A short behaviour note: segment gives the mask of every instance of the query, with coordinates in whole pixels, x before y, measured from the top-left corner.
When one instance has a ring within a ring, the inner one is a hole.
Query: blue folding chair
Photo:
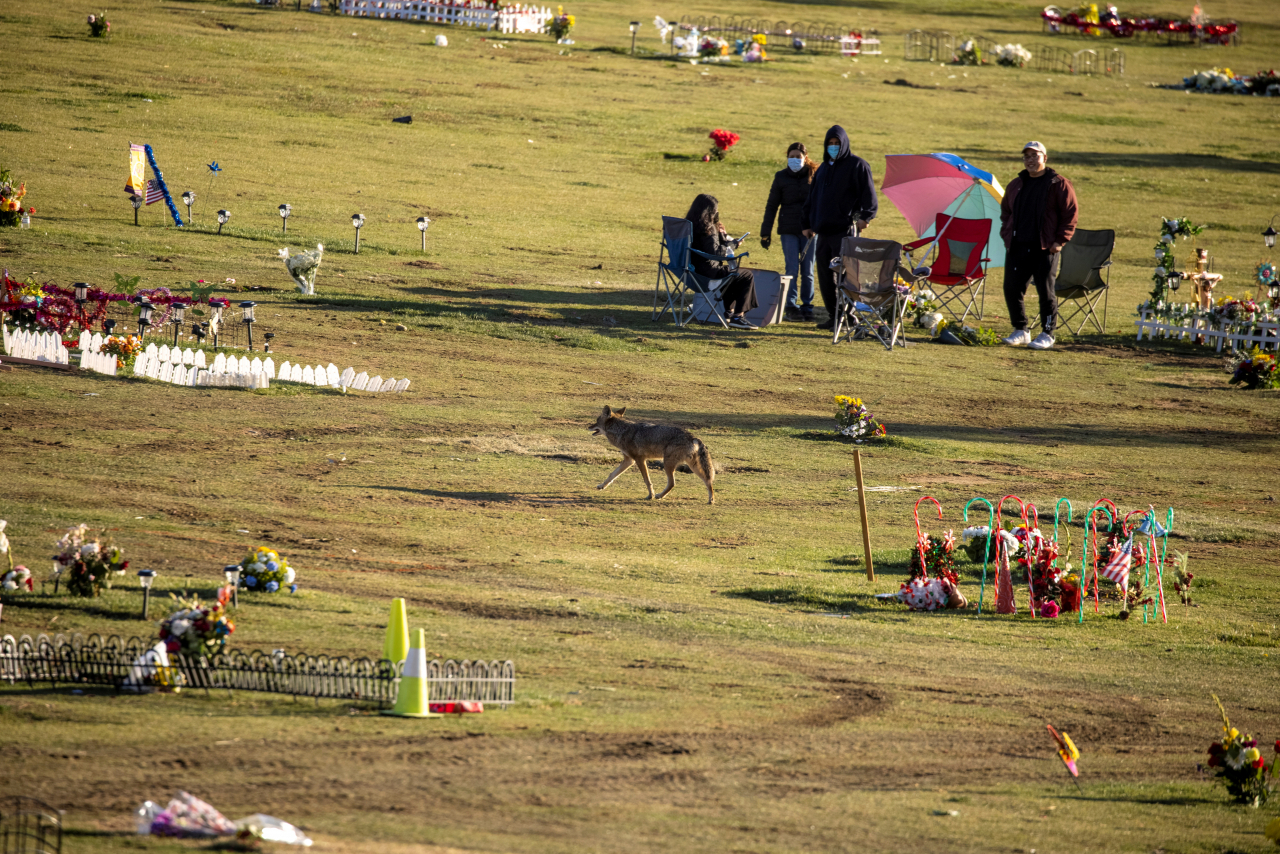
[[[669,311],[676,324],[683,327],[695,319],[710,321],[713,315],[723,327],[728,328],[728,322],[721,309],[722,304],[719,292],[727,278],[710,279],[695,272],[690,257],[694,252],[705,259],[727,263],[731,272],[736,270],[741,259],[750,253],[722,256],[709,255],[691,247],[692,223],[685,219],[663,216],[663,235],[660,253],[652,319],[659,320]],[[703,302],[707,310],[701,310]]]

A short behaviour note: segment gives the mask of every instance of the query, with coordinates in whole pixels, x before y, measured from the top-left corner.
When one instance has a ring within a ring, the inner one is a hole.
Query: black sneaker
[[[820,323],[816,324],[816,328],[820,330],[829,331],[834,330],[834,319]]]
[[[751,323],[745,318],[745,317],[740,316],[729,319],[728,324],[731,327],[736,329],[753,330],[759,329],[758,327]]]
[[[815,318],[814,310],[810,307],[801,307],[800,312],[804,322],[813,322]]]
[[[784,315],[784,321],[794,323],[805,322],[811,320],[811,316],[806,318],[800,310],[792,308],[787,308]]]

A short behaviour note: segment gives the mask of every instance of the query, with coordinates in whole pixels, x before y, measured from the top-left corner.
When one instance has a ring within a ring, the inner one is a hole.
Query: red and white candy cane
[[[913,512],[917,536],[917,547],[922,575],[923,579],[928,577],[925,559],[927,548],[927,537],[922,531],[919,516],[919,505],[926,500],[935,503],[938,514],[938,519],[942,520],[942,512],[940,504],[936,499],[930,496],[922,496],[915,504]]]
[[[1027,574],[1031,613],[1034,619],[1037,615],[1033,579],[1034,571],[1039,559],[1041,547],[1041,538],[1035,533],[1038,529],[1038,513],[1034,504],[1028,503],[1025,507],[1024,519],[1028,520],[1025,524],[1026,538],[1025,542],[1028,555]]]
[[[1002,509],[1004,502],[1011,499],[1019,503],[1020,515],[1025,527],[1026,521],[1026,508],[1024,502],[1016,496],[1010,494],[1001,498],[997,505],[995,515],[995,528],[990,534],[996,538],[997,570],[997,613],[1016,613],[1016,601],[1013,594],[1011,570],[1011,557],[1008,552],[1008,547],[1002,534]]]

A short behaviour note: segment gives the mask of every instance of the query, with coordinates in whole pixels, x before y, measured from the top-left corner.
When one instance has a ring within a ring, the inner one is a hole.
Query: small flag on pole
[[[1107,564],[1100,572],[1102,576],[1114,582],[1124,590],[1128,590],[1128,579],[1132,560],[1133,540],[1131,536],[1125,543],[1114,550]]]
[[[165,197],[164,191],[155,180],[148,181],[145,199],[145,204],[150,205],[156,202],[163,201]]]

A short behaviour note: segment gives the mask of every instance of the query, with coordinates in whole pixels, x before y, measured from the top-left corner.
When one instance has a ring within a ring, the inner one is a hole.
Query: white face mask
[[[804,159],[801,157],[787,157],[787,164],[791,171],[796,172],[800,171],[804,165]]]

